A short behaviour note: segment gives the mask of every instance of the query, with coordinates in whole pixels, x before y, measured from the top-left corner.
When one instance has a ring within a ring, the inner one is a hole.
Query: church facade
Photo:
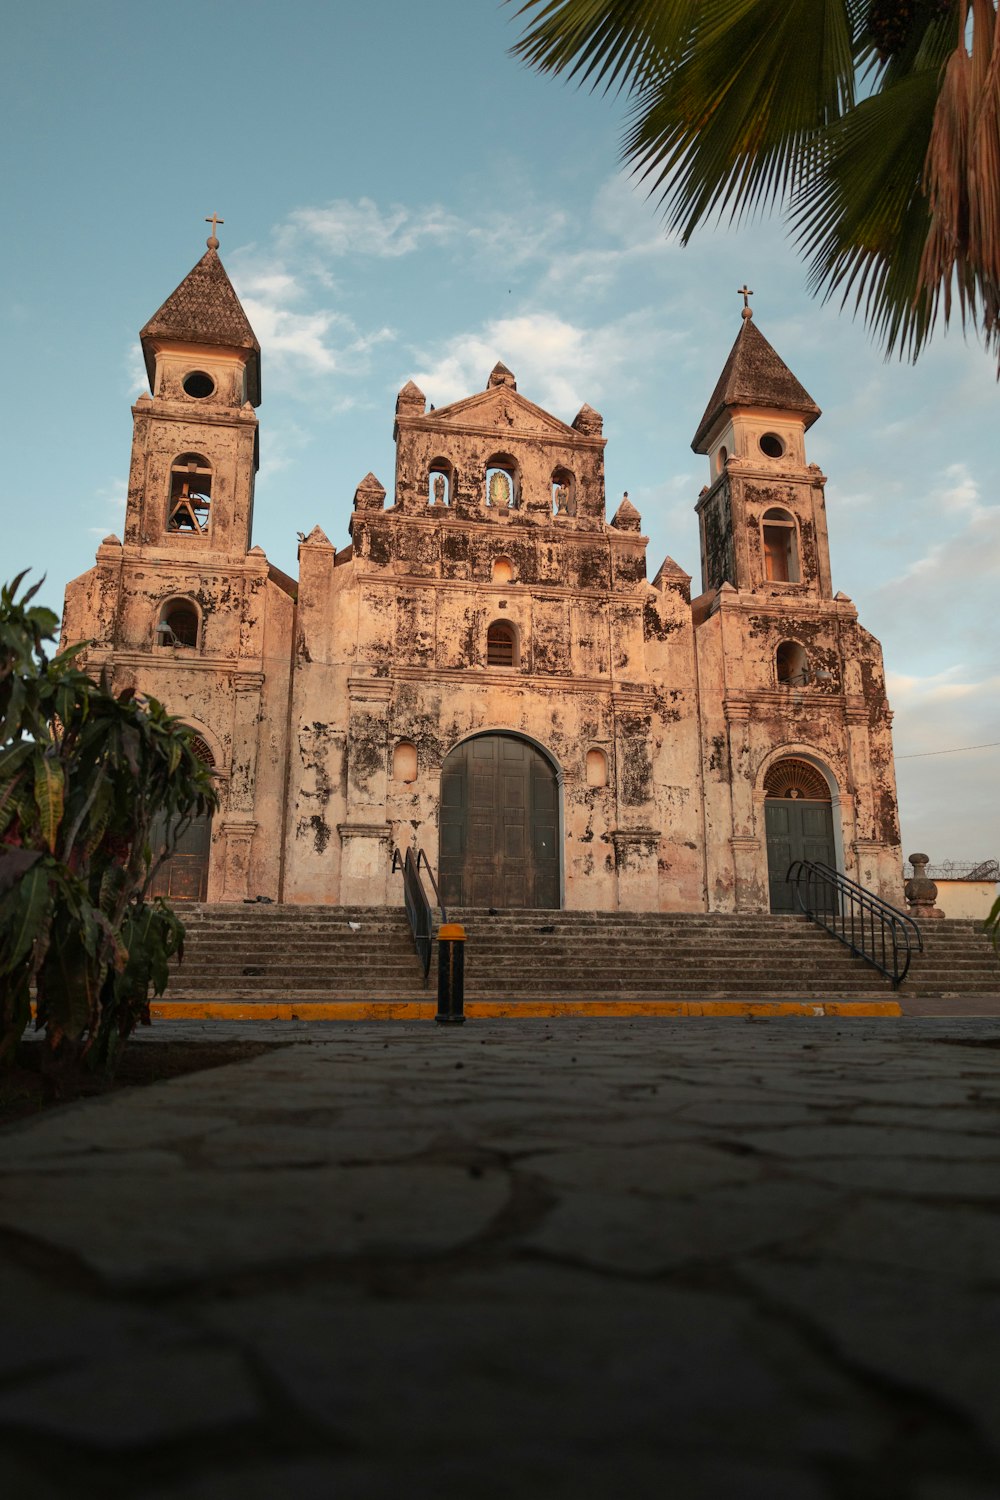
[[[703,569],[699,587],[668,557],[649,582],[640,515],[626,497],[606,516],[602,417],[586,404],[569,425],[534,404],[499,363],[481,391],[436,411],[411,381],[398,394],[395,413],[396,466],[390,494],[371,473],[356,488],[348,544],[339,547],[317,526],[300,542],[297,580],[274,568],[252,540],[261,351],[211,239],[208,251],[140,333],[151,389],[137,401],[124,538],[106,537],[91,568],[67,588],[63,641],[86,640],[85,669],[156,698],[191,725],[220,785],[220,811],[193,829],[160,880],[173,899],[397,905],[403,897],[392,851],[419,845],[438,875],[444,901],[455,906],[760,912],[790,905],[785,873],[793,857],[820,858],[897,905],[902,896],[891,726],[880,648],[831,579],[822,472],[807,457],[806,434],[820,411],[757,328],[749,309],[692,444],[706,459],[708,482],[697,501]]]

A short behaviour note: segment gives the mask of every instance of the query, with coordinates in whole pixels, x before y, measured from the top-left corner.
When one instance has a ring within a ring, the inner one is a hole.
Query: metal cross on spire
[[[207,242],[208,248],[214,250],[219,249],[219,241],[217,235],[217,226],[226,222],[220,218],[214,211],[212,217],[206,217],[205,222],[212,224],[212,233]]]
[[[744,307],[741,314],[742,318],[749,319],[753,317],[753,311],[749,303],[749,297],[755,294],[745,283],[742,287],[738,289],[738,294],[743,295]]]

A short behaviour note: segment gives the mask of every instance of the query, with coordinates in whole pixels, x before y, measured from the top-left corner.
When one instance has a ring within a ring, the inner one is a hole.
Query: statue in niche
[[[562,514],[567,514],[569,507],[569,490],[567,485],[560,483],[555,486],[555,512],[557,515]]]
[[[443,474],[435,474],[433,477],[433,504],[442,506],[446,504],[446,480]]]
[[[488,495],[488,502],[491,507],[498,508],[509,508],[511,504],[511,482],[509,477],[504,471],[494,471],[490,479]]]

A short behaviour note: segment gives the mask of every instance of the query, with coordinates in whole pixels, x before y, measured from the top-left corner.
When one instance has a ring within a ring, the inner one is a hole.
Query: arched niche
[[[433,506],[450,506],[452,502],[454,471],[454,467],[447,458],[439,457],[431,461],[428,472],[428,503]]]
[[[777,646],[775,653],[775,674],[778,685],[798,686],[805,684],[808,679],[808,656],[802,644],[793,640],[784,640]]]
[[[593,747],[586,752],[586,780],[588,788],[602,788],[607,786],[609,773],[607,755],[601,748]]]
[[[491,570],[491,581],[496,584],[506,584],[514,581],[514,568],[512,560],[504,554],[493,559]]]
[[[201,611],[196,601],[186,596],[173,596],[161,605],[154,633],[154,641],[157,646],[171,648],[198,649],[201,643]]]
[[[392,775],[394,781],[408,784],[416,781],[418,772],[418,755],[416,746],[411,742],[403,740],[398,742],[394,748],[393,755]]]
[[[499,452],[493,455],[487,460],[485,471],[485,503],[488,508],[500,511],[520,508],[521,499],[520,468],[513,456],[508,453]]]
[[[555,466],[550,479],[553,515],[575,516],[577,511],[576,476],[572,471],[564,466]]]

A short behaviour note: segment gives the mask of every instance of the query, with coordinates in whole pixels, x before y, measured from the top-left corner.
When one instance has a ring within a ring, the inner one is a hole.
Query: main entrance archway
[[[818,860],[836,868],[836,856],[833,829],[831,794],[826,780],[817,768],[804,760],[789,758],[778,761],[768,771],[765,778],[765,819],[771,912],[782,912],[795,910],[794,893],[786,878],[789,867],[797,859]]]
[[[192,819],[178,840],[173,855],[161,865],[154,878],[150,888],[150,895],[163,897],[175,902],[203,902],[207,896],[212,821],[211,814],[207,813]],[[214,757],[206,741],[200,736],[195,736],[192,747],[199,760],[210,768],[214,766]],[[156,852],[163,849],[165,826],[161,823],[151,830],[151,845]]]
[[[508,908],[554,908],[560,905],[559,820],[559,792],[555,769],[546,757],[528,741],[510,734],[484,734],[463,742],[443,762],[441,782],[439,875],[444,902],[460,906]]]

